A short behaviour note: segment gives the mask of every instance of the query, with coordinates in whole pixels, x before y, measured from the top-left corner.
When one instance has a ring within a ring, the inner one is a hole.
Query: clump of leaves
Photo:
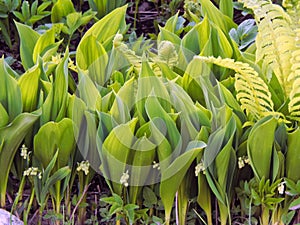
[[[134,204],[125,204],[122,198],[118,195],[113,193],[114,194],[110,197],[106,197],[99,199],[103,202],[110,204],[111,206],[110,205],[108,216],[111,217],[115,215],[117,221],[123,219],[128,223],[132,224],[135,220],[136,210],[137,209],[140,207]]]

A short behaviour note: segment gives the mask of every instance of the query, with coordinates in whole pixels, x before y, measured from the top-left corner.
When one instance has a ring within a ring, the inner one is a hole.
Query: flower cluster
[[[42,178],[42,173],[40,172],[39,171],[37,167],[32,167],[28,168],[28,169],[24,171],[23,175],[26,176],[38,176],[39,180],[40,179]]]
[[[277,189],[278,189],[278,193],[282,195],[283,194],[284,194],[285,187],[285,183],[287,182],[284,181],[280,183],[279,182]]]
[[[204,175],[205,173],[205,167],[203,163],[204,162],[201,162],[198,164],[197,165],[195,168],[195,176],[197,177],[201,171]]]
[[[157,168],[155,169],[160,170],[160,166],[158,162],[154,161],[153,162],[153,167],[154,169]]]
[[[31,152],[28,152],[28,149],[25,145],[24,143],[21,148],[21,151],[20,155],[24,160],[28,159]]]
[[[246,156],[241,156],[243,157],[239,157],[238,160],[238,168],[240,169],[244,167],[245,165],[250,163],[250,159]]]
[[[74,62],[70,57],[68,63],[68,68],[76,72],[78,72],[77,67]]]
[[[83,171],[85,174],[86,176],[89,172],[90,163],[87,161],[81,161],[80,163],[76,163],[78,164],[77,169],[78,173],[79,171]]]
[[[123,174],[120,179],[120,183],[124,185],[126,187],[128,187],[129,183],[128,185],[128,182],[129,177],[128,170],[124,173]]]

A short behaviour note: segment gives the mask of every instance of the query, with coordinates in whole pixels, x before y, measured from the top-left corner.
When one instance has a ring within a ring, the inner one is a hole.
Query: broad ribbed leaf
[[[41,124],[43,124],[49,121],[60,121],[66,116],[68,103],[68,58],[69,56],[67,51],[65,55],[64,59],[60,62],[55,71],[55,79],[53,84],[51,87],[50,92],[47,97],[42,107]]]
[[[121,175],[126,172],[126,165],[130,159],[131,152],[130,150],[134,140],[134,130],[136,126],[137,119],[133,119],[126,124],[122,124],[116,127],[110,132],[108,136],[105,140],[102,146],[101,152],[103,160],[102,171],[104,174],[105,178],[112,181],[113,190],[116,194],[121,195],[122,193],[122,186],[120,182]]]
[[[26,25],[19,23],[15,22],[15,23],[17,27],[20,39],[20,54],[23,66],[26,70],[34,66],[33,54],[35,46],[37,41],[41,35],[39,34],[30,27]]]
[[[0,181],[1,179],[0,186],[0,194],[1,206],[4,207],[5,205],[5,201],[6,189],[8,181],[8,177],[13,160],[16,153],[22,141],[39,117],[39,115],[37,115],[26,113],[22,113],[15,118],[12,123],[5,127],[0,128]]]
[[[79,71],[79,75],[82,76],[79,78],[79,82],[77,90],[80,97],[85,103],[89,109],[94,110],[101,110],[101,96],[98,90],[93,82],[89,76],[87,76],[85,72]]]
[[[149,174],[152,168],[153,162],[155,155],[155,151],[156,145],[149,140],[146,136],[144,136],[140,138],[133,144],[132,149],[133,158],[131,163],[133,167],[132,168],[130,172],[130,184],[132,187],[131,186],[129,192],[130,198],[130,202],[135,203],[141,190],[141,186],[148,185],[146,184],[151,184],[151,174]]]
[[[0,78],[1,82],[0,95],[0,102],[2,106],[6,111],[9,117],[9,121],[11,122],[18,115],[22,112],[22,103],[21,92],[17,82],[9,73],[8,71],[9,67],[5,61],[3,57],[0,60]]]
[[[202,150],[206,145],[205,143],[197,141],[192,141],[194,142],[190,142],[184,154],[183,154],[176,158],[172,164],[162,173],[160,188],[160,195],[165,208],[165,214],[166,222],[169,223],[170,219],[171,211],[173,206],[175,195],[185,175],[191,164],[197,156]]]
[[[247,146],[248,156],[250,160],[250,164],[257,178],[262,179],[264,176],[267,180],[271,176],[270,172],[273,150],[274,142],[275,130],[277,126],[277,120],[270,116],[268,116],[258,121],[251,130],[248,140]]]
[[[294,181],[295,182],[299,180],[300,179],[300,175],[298,171],[299,166],[300,154],[300,147],[299,149],[300,143],[300,129],[298,128],[293,132],[288,134],[288,138],[287,147],[288,147],[286,155],[286,165],[285,163],[286,171],[286,177]]]
[[[62,19],[68,15],[69,14],[75,12],[75,10],[73,4],[71,0],[58,0],[53,6],[51,12],[51,22],[54,23],[62,22]]]
[[[112,46],[112,42],[113,38],[118,31],[122,32],[126,29],[125,17],[127,6],[123,6],[123,7],[118,8],[104,17],[96,23],[86,32],[78,46],[77,55],[81,55],[82,48],[81,44],[84,43],[85,39],[91,35],[95,37],[98,42],[103,45],[106,51],[110,50]],[[77,61],[77,66],[82,69],[82,63],[81,61]]]
[[[155,118],[160,118],[162,119],[161,124],[162,122],[162,125],[166,126],[167,130],[166,137],[170,144],[171,145],[173,154],[172,157],[177,157],[180,152],[181,150],[182,152],[181,146],[182,148],[181,137],[179,132],[177,129],[176,124],[172,118],[170,116],[163,108],[156,97],[154,96],[149,96],[146,101],[145,105],[145,109],[147,114],[149,118],[153,120]]]
[[[9,115],[7,114],[6,110],[2,105],[0,102],[0,128],[3,127],[9,123]]]
[[[91,79],[98,84],[104,87],[104,83],[107,81],[105,72],[108,61],[108,56],[104,48],[100,42],[99,42],[95,36],[91,35],[90,35],[81,40],[80,44],[77,51],[77,55],[76,59],[79,67],[83,70],[88,70],[88,74]]]
[[[39,96],[40,95],[39,90],[39,84],[41,72],[39,66],[35,66],[35,67],[31,69],[26,71],[20,78],[18,81],[18,83],[20,87],[22,95],[23,107],[23,112],[31,112],[37,109],[37,105]]]
[[[214,6],[212,2],[208,0],[200,0],[199,2],[201,3],[203,15],[208,17],[211,21],[223,30],[223,32],[228,33],[231,28],[236,27],[236,25],[233,21],[232,19],[225,15],[218,9]]]
[[[73,123],[71,119],[65,118],[57,123],[53,122],[49,122],[42,126],[37,133],[34,138],[34,154],[37,159],[41,162],[44,168],[46,168],[55,154],[57,150],[59,151],[58,155],[57,168],[60,168],[67,165],[70,157],[75,148],[75,141],[73,129]]]
[[[52,29],[48,30],[43,34],[39,37],[34,47],[33,52],[31,58],[32,56],[33,63],[36,63],[38,59],[39,55],[40,56],[42,57],[52,46],[55,42],[55,31],[53,27]]]

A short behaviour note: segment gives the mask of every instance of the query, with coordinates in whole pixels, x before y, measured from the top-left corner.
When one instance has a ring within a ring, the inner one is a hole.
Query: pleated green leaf
[[[107,81],[105,72],[108,61],[108,56],[102,44],[98,41],[96,37],[92,35],[88,36],[87,36],[81,40],[80,44],[78,47],[76,61],[77,59],[77,65],[83,70],[88,70],[88,74],[91,79],[98,84],[104,87],[104,83]]]
[[[274,147],[274,142],[275,130],[277,126],[277,120],[269,115],[258,121],[253,127],[249,135],[247,146],[248,156],[250,160],[250,164],[257,178],[262,179],[264,176],[267,180],[271,176],[270,172],[272,156]]]
[[[50,91],[42,107],[41,123],[42,125],[49,121],[59,121],[63,119],[66,115],[67,114],[68,98],[68,59],[69,55],[67,51],[64,58],[63,59],[58,65],[55,71],[55,76],[53,84],[51,87]]]
[[[78,46],[77,55],[81,55],[82,53],[82,43],[84,43],[86,38],[87,38],[91,35],[95,37],[98,42],[103,45],[106,51],[110,50],[112,46],[112,41],[115,35],[118,31],[122,32],[126,29],[125,17],[127,6],[128,5],[126,5],[116,9],[104,17],[96,23],[86,32]],[[77,61],[76,65],[80,68],[82,68],[82,61]]]
[[[1,207],[5,207],[5,198],[9,172],[14,159],[14,157],[22,141],[39,117],[39,115],[32,114],[26,113],[22,113],[15,118],[12,123],[5,127],[0,128],[0,181],[1,179],[0,186],[0,193]]]
[[[101,158],[103,158],[102,171],[106,179],[112,181],[113,192],[121,196],[122,192],[122,186],[120,183],[120,179],[126,171],[127,163],[131,161],[131,150],[130,150],[134,140],[134,130],[136,126],[137,120],[136,118],[128,122],[128,123],[117,126],[111,131],[103,143],[102,148],[100,151]]]
[[[35,31],[30,27],[26,25],[19,23],[15,22],[19,34],[20,40],[20,54],[23,66],[26,70],[34,66],[33,55],[34,50],[36,43],[40,37],[41,35]]]
[[[0,95],[0,102],[2,106],[6,111],[9,117],[9,122],[13,121],[16,117],[18,115],[22,112],[22,103],[21,92],[17,82],[16,79],[11,76],[8,71],[9,67],[5,61],[3,57],[0,60],[0,78],[1,82]]]
[[[287,178],[292,180],[295,182],[299,180],[300,179],[300,175],[298,171],[300,159],[300,147],[299,149],[300,143],[300,129],[298,128],[293,132],[288,134],[287,150],[286,157],[286,163],[285,168],[286,166],[286,174]]]
[[[165,217],[167,225],[170,221],[171,211],[173,206],[175,195],[185,175],[191,164],[195,159],[200,152],[206,147],[205,143],[197,141],[192,141],[194,142],[190,142],[185,152],[174,160],[170,166],[162,173],[160,188],[160,195],[165,208]]]
[[[18,81],[22,95],[23,107],[23,112],[31,112],[37,109],[38,100],[39,96],[39,84],[41,73],[39,66],[36,66],[31,69],[26,71],[20,78]]]
[[[55,31],[53,27],[52,29],[48,30],[43,34],[39,37],[34,47],[32,55],[33,63],[36,63],[38,59],[39,55],[40,56],[42,57],[52,46],[55,42]],[[48,58],[49,60],[49,57]]]
[[[73,123],[71,119],[65,118],[58,123],[54,122],[49,122],[42,126],[37,133],[34,138],[34,154],[37,159],[41,162],[44,168],[46,168],[54,156],[57,150],[59,151],[58,156],[57,165],[57,169],[67,165],[70,157],[72,153],[75,149],[75,139],[73,129]]]
[[[146,185],[148,181],[150,185],[152,181],[148,179],[151,177],[150,171],[151,171],[155,155],[155,151],[156,145],[149,140],[146,136],[144,136],[140,138],[133,144],[132,149],[133,158],[131,163],[133,167],[132,168],[130,172],[130,184],[131,186],[129,190],[130,202],[135,203],[140,193],[142,186]]]
[[[209,18],[213,23],[219,27],[226,33],[228,33],[230,29],[234,27],[236,28],[237,26],[233,21],[232,19],[225,15],[218,9],[214,6],[212,2],[208,0],[200,0],[201,5],[203,14]]]
[[[54,23],[62,22],[62,19],[68,15],[69,14],[75,12],[75,9],[71,0],[58,0],[53,6],[51,12],[51,22]]]

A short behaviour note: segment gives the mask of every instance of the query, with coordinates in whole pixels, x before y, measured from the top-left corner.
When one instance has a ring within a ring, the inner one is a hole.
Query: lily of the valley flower
[[[201,162],[198,164],[197,165],[195,168],[195,176],[197,177],[201,171],[204,175],[205,173],[205,168],[203,163]]]
[[[83,161],[79,163],[77,163],[78,165],[77,169],[78,173],[79,171],[83,171],[85,174],[86,176],[89,172],[89,168],[90,164],[88,161]]]
[[[20,156],[25,160],[28,158],[31,152],[28,152],[28,149],[25,145],[24,143],[21,148],[21,151]]]
[[[153,167],[154,169],[157,168],[155,169],[160,170],[160,166],[158,162],[154,161],[153,162]]]
[[[280,183],[279,182],[277,189],[278,189],[278,193],[282,195],[283,194],[284,194],[285,185],[285,181],[284,181]]]
[[[250,158],[249,160],[248,156],[241,156],[243,157],[239,157],[238,160],[238,168],[240,169],[244,167],[245,165],[250,163]]]
[[[42,177],[42,173],[40,173],[42,172],[38,173],[39,171],[37,167],[31,167],[29,168],[23,172],[23,175],[26,176],[38,176],[39,179],[43,178]]]
[[[128,185],[128,182],[129,177],[128,170],[124,173],[123,174],[120,179],[120,183],[124,185],[126,187],[128,187],[129,183]]]

